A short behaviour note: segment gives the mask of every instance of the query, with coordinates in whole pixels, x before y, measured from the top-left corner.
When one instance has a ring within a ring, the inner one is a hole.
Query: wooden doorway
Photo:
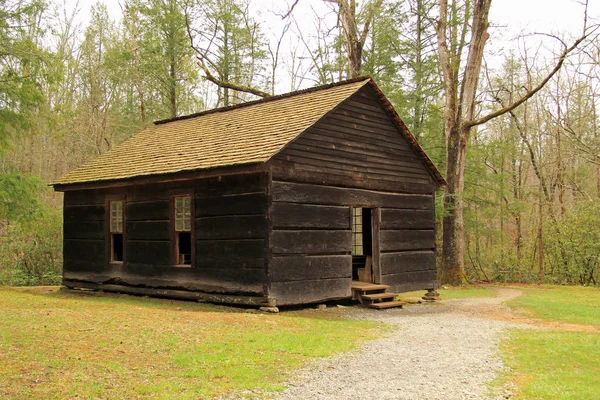
[[[379,283],[380,279],[379,272],[379,209],[374,208],[352,207],[351,212],[352,246],[352,280],[371,283]]]

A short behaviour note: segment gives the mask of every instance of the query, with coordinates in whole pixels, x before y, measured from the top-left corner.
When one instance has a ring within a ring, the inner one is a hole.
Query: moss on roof
[[[265,162],[324,115],[367,83],[369,79],[364,78],[333,85],[329,85],[267,98],[252,102],[158,122],[118,146],[56,180],[52,185],[63,185],[102,181],[110,181],[142,176],[164,174],[244,164]]]
[[[342,102],[368,84],[375,90],[384,108],[398,127],[399,131],[422,157],[439,184],[445,184],[444,179],[374,82],[369,78],[358,78],[350,80],[303,90],[228,107],[220,108],[190,115],[159,121],[118,146],[56,180],[52,185],[56,186],[120,180],[138,177],[161,175],[181,172],[266,162],[302,133]]]

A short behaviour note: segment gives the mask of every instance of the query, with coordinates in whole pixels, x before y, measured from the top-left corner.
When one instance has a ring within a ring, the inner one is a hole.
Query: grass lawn
[[[493,288],[490,288],[485,286],[469,285],[469,286],[441,288],[438,291],[442,300],[447,299],[477,298],[483,298],[496,297],[496,293]]]
[[[474,298],[495,297],[496,295],[495,291],[488,287],[472,285],[459,287],[449,287],[439,288],[438,291],[441,300],[451,299]],[[428,292],[424,290],[422,291],[417,291],[402,293],[399,294],[398,299],[403,300],[418,300]]]
[[[545,285],[539,288],[527,287],[519,287],[518,289],[522,291],[524,295],[513,300],[508,304],[513,308],[531,311],[535,317],[554,321],[595,326],[600,328],[600,289],[588,287],[574,287]]]
[[[0,288],[0,399],[49,398],[101,398],[120,399],[143,398],[205,398],[234,391],[267,391],[280,390],[288,372],[309,360],[352,349],[360,341],[376,337],[386,328],[373,322],[342,319],[334,310],[326,312],[309,310],[272,314],[254,313],[247,310],[194,303],[87,292],[77,293],[58,291],[54,288],[12,289]]]
[[[536,330],[516,330],[511,333],[509,339],[503,342],[502,351],[505,362],[513,372],[506,378],[513,380],[519,388],[519,399],[600,399],[600,333],[573,332],[556,329],[542,331]],[[528,311],[534,317],[548,320],[600,327],[600,290],[592,288],[545,286],[541,288],[519,288],[525,295],[510,302],[510,307]]]

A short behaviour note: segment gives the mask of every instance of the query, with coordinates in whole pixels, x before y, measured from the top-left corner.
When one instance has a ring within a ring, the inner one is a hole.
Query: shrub
[[[60,212],[49,207],[41,199],[44,192],[48,190],[39,178],[25,175],[0,175],[0,285],[20,286],[25,285],[50,285],[59,284],[61,280],[62,258],[62,221]]]

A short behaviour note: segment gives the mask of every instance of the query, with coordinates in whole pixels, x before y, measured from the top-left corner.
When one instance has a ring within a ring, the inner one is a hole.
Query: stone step
[[[384,309],[397,307],[402,308],[402,306],[406,304],[405,302],[397,301],[390,301],[388,302],[383,302],[368,304],[367,306],[371,308],[380,309]]]
[[[379,300],[392,299],[396,297],[398,293],[386,292],[385,293],[367,294],[362,295],[363,299],[365,299],[373,301]]]

